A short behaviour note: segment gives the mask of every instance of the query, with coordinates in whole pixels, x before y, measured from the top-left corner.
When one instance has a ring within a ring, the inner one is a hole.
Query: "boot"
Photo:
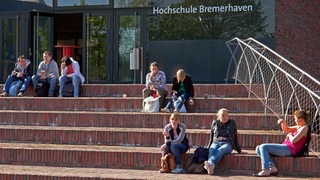
[[[181,164],[177,164],[175,169],[170,172],[173,173],[178,174],[183,172],[182,165]]]

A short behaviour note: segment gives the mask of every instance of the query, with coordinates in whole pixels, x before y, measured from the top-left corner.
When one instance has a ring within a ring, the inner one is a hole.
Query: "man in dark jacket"
[[[14,69],[11,74],[12,75],[9,75],[6,81],[3,90],[3,94],[2,92],[1,97],[4,97],[9,95],[9,90],[13,82],[17,81],[21,81],[21,85],[22,85],[19,90],[19,92],[17,96],[21,97],[25,93],[27,86],[31,83],[32,69],[31,63],[30,60],[25,58],[24,55],[20,55],[17,59],[17,62]]]

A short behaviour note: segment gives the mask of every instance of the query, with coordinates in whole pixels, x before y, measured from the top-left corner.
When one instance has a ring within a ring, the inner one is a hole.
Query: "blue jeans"
[[[54,92],[55,89],[58,82],[58,81],[57,77],[53,75],[49,78],[43,79],[41,79],[39,75],[34,75],[33,74],[32,79],[33,85],[35,90],[36,89],[39,83],[39,82],[44,83],[44,82],[48,82],[50,86],[48,94],[50,95],[48,96],[53,96]]]
[[[31,82],[31,76],[26,76],[25,79],[19,78],[15,76],[9,75],[6,81],[4,86],[3,91],[9,92],[9,91],[11,84],[15,81],[19,81],[17,80],[23,81],[23,84],[19,91],[21,92],[22,90],[23,94],[25,92],[27,87]]]
[[[59,97],[62,97],[62,90],[65,84],[68,82],[72,81],[72,82],[74,89],[74,97],[78,97],[79,95],[79,88],[82,83],[81,84],[81,80],[79,76],[74,76],[71,78],[70,76],[70,78],[66,76],[60,76],[59,81],[60,86],[59,93]]]
[[[188,147],[186,145],[182,144],[171,144],[170,146],[170,150],[169,150],[175,157],[176,164],[180,164],[181,166],[182,162],[181,157],[181,153],[186,153],[188,151]],[[165,151],[161,152],[163,153],[162,155],[163,157],[164,153],[166,153]]]
[[[184,103],[190,96],[188,93],[185,92],[181,94],[180,93],[171,95],[171,97],[167,105],[166,104],[166,108],[170,109],[168,110],[173,110],[174,108],[178,110],[180,110]],[[174,102],[177,101],[176,103],[177,103],[176,107],[174,107]]]
[[[266,144],[262,144],[256,147],[256,151],[259,156],[260,156],[261,160],[262,169],[268,169],[271,167],[275,166],[275,164],[270,155],[281,156],[290,156],[292,155],[287,145],[283,144],[265,143]]]
[[[217,165],[217,164],[221,159],[224,155],[229,154],[231,153],[233,149],[231,144],[226,142],[214,142],[211,145],[210,149],[209,147],[209,157],[208,162],[213,164]]]

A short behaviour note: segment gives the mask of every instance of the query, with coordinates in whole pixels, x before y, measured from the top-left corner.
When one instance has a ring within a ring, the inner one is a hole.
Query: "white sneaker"
[[[181,168],[177,168],[171,171],[171,173],[173,173],[178,174],[183,172],[183,169]]]
[[[207,171],[209,175],[212,175],[214,172],[215,165],[212,163],[212,164],[207,161],[204,162],[204,167]]]
[[[170,113],[170,110],[166,107],[164,108],[162,108],[161,111],[162,112]]]

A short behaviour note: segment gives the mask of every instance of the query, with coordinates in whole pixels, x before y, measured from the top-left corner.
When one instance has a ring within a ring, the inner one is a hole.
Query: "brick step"
[[[0,110],[0,125],[21,125],[44,126],[66,126],[89,127],[121,127],[144,128],[160,128],[169,123],[169,113],[152,113],[130,112],[107,112],[67,111],[29,111],[7,110]],[[229,113],[229,119],[235,119],[237,124],[237,129],[266,130],[278,130],[279,128],[276,122],[277,118],[274,114],[254,113]],[[181,113],[181,120],[185,123],[188,128],[195,129],[211,129],[212,120],[216,118],[216,113],[186,113],[188,114]]]
[[[161,156],[158,147],[136,147],[102,146],[90,146],[68,145],[38,144],[21,144],[9,143],[0,143],[0,163],[4,165],[21,165],[44,166],[66,167],[79,168],[103,168],[124,169],[147,170],[158,170]],[[307,176],[320,177],[320,162],[317,156],[310,156],[308,157],[295,158],[289,157],[275,157],[273,158],[279,170],[279,175],[290,176]],[[253,171],[255,172],[260,171],[261,166],[260,159],[253,150],[245,150],[246,154],[240,154],[234,153],[224,156],[220,163],[216,166],[216,171],[230,170]],[[188,160],[192,157],[192,153],[194,149],[192,149],[191,153],[187,153]]]
[[[5,126],[0,126],[0,133],[1,141],[12,142],[49,143],[55,144],[102,145],[125,146],[147,146],[151,147],[156,146],[160,146],[163,142],[163,136],[162,134],[163,128],[128,128],[96,127],[71,127],[29,126],[7,125]],[[271,142],[278,143],[282,142],[285,136],[281,131],[246,130],[245,130],[238,130],[239,141],[242,147],[247,148],[254,148],[258,145],[264,142]],[[209,136],[210,130],[192,129],[187,129],[187,136],[189,139],[190,146],[197,146],[206,145],[209,141]]]
[[[145,87],[145,84],[83,84],[82,87],[81,96],[88,97],[121,97],[125,94],[130,97],[142,97],[142,91]],[[202,97],[207,94],[209,97],[248,97],[248,92],[245,86],[237,84],[194,84],[194,89],[195,97]],[[33,96],[35,95],[33,87],[29,86],[27,90],[26,96]],[[172,85],[170,83],[168,86],[169,94],[171,91]],[[3,88],[3,84],[1,84],[0,87],[1,91]]]
[[[190,174],[186,173],[180,174],[176,174],[168,173],[162,174],[155,170],[147,170],[125,169],[117,169],[95,168],[80,168],[58,167],[31,166],[13,165],[0,165],[0,179],[29,180],[72,180],[93,180],[102,179],[107,180],[116,179],[120,180],[135,179],[149,179],[165,180],[172,179],[180,180],[191,179],[213,179],[213,176],[209,176],[206,174]],[[232,180],[236,179],[240,180],[257,179],[257,178],[250,175],[257,172],[252,171],[236,170],[220,170],[214,172],[214,179],[228,179]],[[267,179],[288,180],[288,177],[282,176],[271,176]],[[290,179],[300,179],[305,178],[301,175],[298,177],[290,177]],[[314,179],[309,176],[308,179]]]
[[[61,111],[81,111],[112,112],[140,112],[142,108],[142,98],[132,97],[133,98],[111,97],[91,97],[71,98],[63,97],[65,98],[33,97],[4,97],[0,99],[0,110],[23,110],[46,111],[50,110]],[[240,112],[245,113],[252,112],[264,112],[264,108],[262,103],[258,99],[254,98],[211,98],[207,99],[203,98],[195,98],[195,105],[187,107],[189,112],[215,112],[222,107],[226,107],[232,112]]]

